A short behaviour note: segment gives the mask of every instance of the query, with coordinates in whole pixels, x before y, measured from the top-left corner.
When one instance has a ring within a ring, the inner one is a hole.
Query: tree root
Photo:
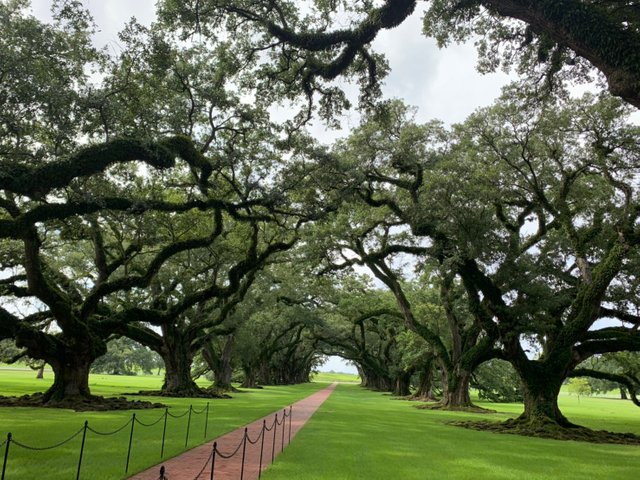
[[[137,400],[130,400],[124,397],[77,396],[67,397],[60,400],[45,400],[44,393],[35,393],[18,397],[10,397],[0,396],[0,406],[7,407],[37,407],[52,408],[71,409],[77,411],[99,411],[132,410],[158,408],[165,408],[166,405],[159,403]]]
[[[404,397],[402,397],[403,400],[421,402],[438,402],[441,401],[437,398],[432,396],[426,395],[420,395],[416,396],[415,394]]]
[[[187,391],[146,391],[142,390],[137,392],[123,393],[123,395],[132,396],[154,396],[174,398],[215,398],[219,399],[232,398],[231,396],[223,392],[217,391],[214,389],[205,389],[207,390]]]
[[[418,409],[425,410],[437,410],[456,411],[474,413],[490,414],[497,413],[497,410],[488,409],[474,405],[460,406],[456,406],[448,405],[438,402],[433,404],[429,404],[415,405],[414,407]]]
[[[620,433],[601,430],[592,430],[583,426],[564,427],[549,419],[535,419],[531,420],[519,419],[511,419],[504,422],[476,421],[460,421],[448,422],[448,424],[465,428],[498,433],[564,440],[570,440],[597,443],[640,445],[640,436],[630,433]]]

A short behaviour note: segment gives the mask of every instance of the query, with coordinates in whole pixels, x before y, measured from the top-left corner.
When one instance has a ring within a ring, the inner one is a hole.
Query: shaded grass
[[[209,401],[210,411],[206,440],[204,436],[205,413],[192,415],[188,447],[185,448],[188,415],[178,419],[168,418],[164,460],[168,458],[286,406],[322,388],[320,383],[283,387],[268,387],[258,390],[244,390],[232,399],[178,399],[162,397],[134,397],[138,399],[158,401],[167,405],[173,414],[178,415],[188,411],[190,404],[196,410],[203,410]],[[7,432],[12,432],[15,439],[30,446],[41,447],[51,445],[63,440],[81,428],[86,419],[94,430],[105,432],[112,431],[128,422],[134,411],[96,412],[75,412],[70,410],[15,407],[0,408],[0,442],[5,441]],[[81,434],[67,444],[52,450],[40,451],[29,451],[12,444],[6,474],[6,480],[45,478],[54,480],[75,478],[81,440]],[[96,480],[104,479],[125,478],[124,474],[130,430],[129,425],[113,436],[100,436],[89,432],[87,436],[81,478]],[[135,424],[129,475],[161,462],[160,454],[163,420],[154,426],[146,427]],[[90,387],[93,394],[109,396],[135,391],[160,388],[163,378],[156,376],[125,376],[91,375]],[[45,390],[52,383],[52,374],[43,380],[36,380],[34,371],[0,370],[0,395],[21,395]],[[147,424],[159,419],[164,409],[135,410],[136,418]],[[209,383],[203,380],[203,387]]]
[[[263,476],[264,480],[303,479],[315,480],[378,479],[492,479],[636,479],[640,470],[640,450],[637,446],[593,444],[506,435],[462,429],[446,423],[455,420],[479,420],[493,418],[498,422],[522,413],[522,405],[478,402],[481,406],[498,410],[494,415],[439,411],[419,410],[412,407],[416,403],[402,400],[391,401],[389,396],[367,391],[357,386],[339,385],[335,392],[321,407],[292,443]],[[563,396],[560,401],[562,410],[571,421],[593,428],[640,434],[640,410],[629,402],[606,399],[578,399]]]

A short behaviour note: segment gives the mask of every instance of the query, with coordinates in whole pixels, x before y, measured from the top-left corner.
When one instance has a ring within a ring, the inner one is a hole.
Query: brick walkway
[[[289,442],[289,427],[292,439],[319,407],[331,394],[336,387],[335,383],[322,390],[293,404],[291,418],[287,417],[283,425],[276,425],[274,446],[274,430],[265,433],[263,446],[260,434],[265,420],[267,429],[274,423],[275,413],[278,413],[278,422],[282,422],[283,410],[271,414],[166,461],[131,477],[132,480],[159,480],[160,465],[164,465],[166,480],[193,480],[197,478],[207,480],[211,478],[211,461],[203,469],[212,452],[214,440],[217,444],[217,451],[229,456],[242,442],[246,426],[249,439],[256,444],[247,442],[243,476],[244,480],[258,479],[261,448],[263,453],[262,471],[272,462],[272,452],[275,458]],[[240,480],[242,465],[242,445],[231,459],[225,459],[216,454],[215,467],[215,480]],[[287,416],[290,410],[286,408]]]

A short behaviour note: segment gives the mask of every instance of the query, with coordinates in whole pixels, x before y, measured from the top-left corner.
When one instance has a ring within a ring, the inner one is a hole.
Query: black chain
[[[202,468],[199,472],[194,478],[193,480],[198,480],[198,479],[204,472],[207,466],[211,460],[213,456],[213,450],[209,455],[205,463]]]
[[[185,416],[189,413],[189,410],[185,411],[183,414],[179,415],[175,415],[171,413],[167,410],[168,417],[169,416],[173,418],[181,418]]]
[[[264,429],[261,429],[259,434],[255,441],[252,441],[248,433],[245,435],[247,436],[247,440],[250,444],[255,445],[261,438],[264,434]]]
[[[165,414],[163,413],[157,420],[151,423],[148,423],[148,424],[141,421],[136,417],[135,416],[135,421],[142,426],[146,427],[150,427],[155,425],[165,418]]]
[[[199,411],[193,408],[192,407],[192,412],[197,415],[205,412],[206,411],[206,407],[204,407],[200,410]]]
[[[266,431],[272,431],[275,426],[276,422],[275,418],[271,426],[272,427],[266,427],[266,426],[264,427]]]
[[[243,439],[239,444],[233,453],[229,455],[224,455],[220,450],[216,450],[216,454],[220,456],[221,458],[225,459],[229,459],[236,455],[242,446],[244,442],[244,437]]]
[[[61,446],[69,442],[83,432],[84,427],[83,427],[66,439],[58,443],[51,446],[43,447],[35,447],[23,444],[13,438],[12,437],[11,442],[17,446],[28,450],[37,451],[41,451],[53,449]],[[7,442],[5,441],[3,444]]]
[[[108,436],[113,435],[121,431],[129,425],[133,421],[133,417],[132,419],[128,420],[125,424],[113,431],[109,432],[101,432],[94,429],[88,426],[87,427],[88,430],[98,435],[104,436]]]

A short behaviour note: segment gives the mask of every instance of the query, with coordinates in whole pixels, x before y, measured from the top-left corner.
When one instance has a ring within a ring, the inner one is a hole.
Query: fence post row
[[[85,420],[82,430],[82,438],[76,474],[76,480],[80,480],[80,475],[89,422]],[[290,406],[288,415],[285,407],[282,417],[281,453],[284,449],[286,421],[289,416],[289,444],[291,443],[292,419],[292,406]],[[165,408],[164,415],[150,425],[140,423],[144,426],[152,426],[164,418],[160,457],[163,458],[166,439],[167,424],[169,413],[168,408]],[[13,440],[12,433],[7,433],[1,476],[0,480],[5,480],[9,454],[10,445]],[[130,421],[131,425],[125,470],[127,474],[130,463],[136,415],[134,412]],[[267,430],[266,419],[263,419],[261,435],[261,445],[258,478],[261,478],[264,455],[264,443]],[[243,448],[240,480],[243,480],[246,455],[246,446],[248,439],[248,428],[245,427],[243,439]],[[279,424],[278,415],[276,411],[273,426],[273,436],[271,461],[274,462],[277,433],[277,428]],[[214,480],[215,468],[215,459],[218,452],[217,447],[217,442],[213,443],[211,472],[210,479]],[[193,405],[189,406],[185,448],[188,444]],[[204,436],[207,437],[209,410],[210,406],[208,401],[205,408],[205,423]],[[165,479],[165,465],[160,468],[160,479]],[[116,431],[106,434],[110,435],[121,430],[127,425],[125,424]]]
[[[54,448],[68,442],[82,431],[82,438],[78,460],[76,474],[76,480],[80,479],[82,465],[88,430],[94,431],[89,426],[89,421],[85,420],[83,427],[78,432],[68,439],[52,447],[38,448],[33,449],[38,450]],[[110,433],[106,433],[94,432],[100,435],[111,435],[120,431],[131,421],[131,424],[125,469],[125,473],[128,473],[131,457],[133,441],[134,429],[136,421],[136,413],[133,413],[131,420],[115,431]],[[0,443],[0,449],[5,446],[0,480],[5,480],[9,455],[10,445],[13,441],[13,437],[10,431],[5,442]],[[165,408],[163,416],[154,422],[148,425],[140,422],[142,426],[153,426],[164,418],[160,457],[163,458],[166,441],[167,425],[169,415],[169,409]],[[189,405],[188,420],[185,444],[186,448],[189,439],[191,419],[193,411],[193,405]],[[205,413],[205,439],[206,437],[208,428],[209,402],[207,402],[206,408],[198,413]],[[180,416],[186,416],[186,412]],[[24,448],[32,448],[25,445]]]

